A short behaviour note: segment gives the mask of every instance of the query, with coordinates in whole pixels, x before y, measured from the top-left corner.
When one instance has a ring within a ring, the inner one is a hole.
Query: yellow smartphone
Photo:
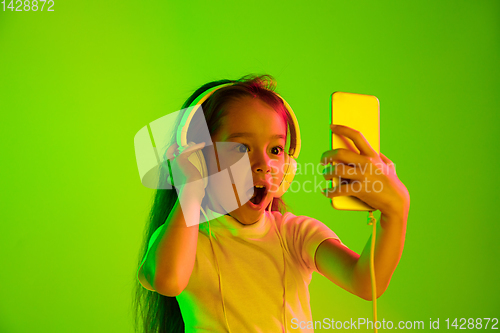
[[[347,126],[361,132],[375,151],[380,154],[380,122],[379,101],[375,96],[337,91],[331,94],[331,124],[337,124]],[[340,196],[332,198],[331,203],[333,208],[339,210],[364,211],[371,211],[375,210],[364,202],[356,197],[352,196]],[[331,149],[343,148],[349,149],[359,154],[359,151],[351,139],[331,133]],[[334,177],[329,185],[330,188],[337,187],[339,179]],[[350,183],[349,179],[342,179],[342,183]]]

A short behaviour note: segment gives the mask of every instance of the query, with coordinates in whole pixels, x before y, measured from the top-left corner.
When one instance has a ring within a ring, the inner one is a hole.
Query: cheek
[[[284,172],[285,170],[286,172],[286,167],[283,159],[279,159],[281,160],[274,160],[272,164],[271,165],[271,173],[274,180],[279,182],[283,178]]]

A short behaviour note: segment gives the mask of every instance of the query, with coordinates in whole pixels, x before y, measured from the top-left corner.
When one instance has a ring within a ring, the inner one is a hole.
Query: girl
[[[333,231],[315,219],[291,214],[282,199],[269,189],[279,188],[285,173],[293,124],[291,116],[280,97],[274,93],[275,81],[270,75],[254,76],[249,75],[235,81],[225,80],[208,83],[196,91],[183,106],[183,110],[208,89],[226,83],[233,84],[218,89],[201,105],[212,141],[217,147],[191,143],[183,152],[173,143],[167,151],[167,157],[171,162],[171,173],[175,175],[176,190],[157,189],[139,260],[136,294],[137,326],[142,321],[143,332],[312,332],[308,287],[313,271],[320,273],[342,288],[366,300],[372,300],[369,268],[370,240],[360,256],[343,245]],[[382,154],[378,155],[360,133],[344,126],[332,127],[334,133],[351,138],[361,154],[342,149],[326,151],[319,161],[324,164],[336,162],[336,169],[327,169],[323,176],[328,180],[337,177],[371,183],[381,181],[383,190],[355,189],[351,183],[343,183],[332,191],[322,193],[329,198],[339,195],[354,195],[382,213],[377,231],[375,258],[378,297],[385,291],[402,254],[409,204],[409,193],[397,177],[392,162]],[[201,150],[207,161],[208,175],[214,175],[226,168],[217,157],[225,143],[235,152],[248,155],[253,184],[260,188],[250,200],[231,211],[224,209],[219,184],[209,181],[205,190],[201,173],[187,158]],[[194,142],[199,131],[190,129],[188,140]],[[167,169],[161,169],[160,180],[168,179]],[[199,224],[200,216],[210,222]]]

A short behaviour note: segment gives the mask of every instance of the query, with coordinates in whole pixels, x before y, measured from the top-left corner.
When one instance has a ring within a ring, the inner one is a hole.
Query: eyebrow
[[[233,139],[231,138],[246,137],[253,137],[255,136],[251,133],[245,132],[241,132],[239,133],[233,133],[226,138],[226,140]],[[271,139],[286,139],[286,136],[281,134],[276,134],[271,137]]]

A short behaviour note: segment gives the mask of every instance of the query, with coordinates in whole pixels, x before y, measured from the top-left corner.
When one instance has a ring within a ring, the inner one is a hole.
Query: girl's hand
[[[328,180],[337,177],[352,180],[347,184],[342,184],[332,189],[324,189],[323,194],[330,199],[337,196],[355,196],[386,216],[405,217],[408,213],[410,201],[409,193],[405,186],[397,177],[394,163],[382,154],[378,154],[370,145],[361,132],[355,130],[349,127],[340,125],[331,125],[331,129],[335,134],[344,136],[352,140],[360,153],[347,149],[340,148],[324,152],[321,158],[322,166],[336,161],[336,165],[325,169],[324,178]]]
[[[174,185],[179,191],[184,189],[188,184],[190,191],[194,190],[203,197],[205,193],[204,181],[199,170],[198,169],[188,158],[197,151],[201,151],[205,144],[204,142],[195,145],[194,142],[189,142],[187,146],[180,149],[177,143],[175,143],[168,148],[166,152],[166,158],[170,160],[171,175],[173,179]]]

